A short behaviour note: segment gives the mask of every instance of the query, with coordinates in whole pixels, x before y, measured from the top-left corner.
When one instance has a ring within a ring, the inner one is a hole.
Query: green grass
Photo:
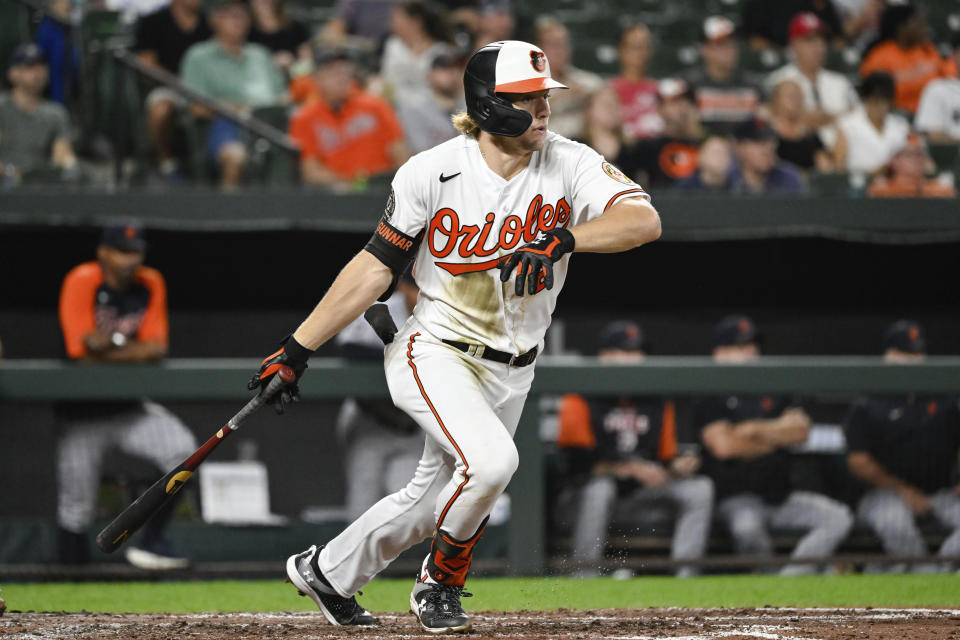
[[[895,607],[960,607],[960,575],[852,575],[824,577],[720,576],[680,580],[666,577],[645,577],[622,581],[605,578],[586,580],[559,578],[519,579],[512,578],[471,580],[469,588],[476,596],[464,602],[468,610],[527,610],[666,607],[734,607],[787,606],[818,607],[855,606]],[[291,586],[277,581],[212,581],[202,582],[83,583],[8,583],[2,588],[9,610],[36,611],[83,611],[113,613],[150,613],[311,611],[315,607],[309,599],[297,597]],[[372,611],[405,611],[410,587],[410,580],[383,580],[372,581],[365,589],[360,602]]]

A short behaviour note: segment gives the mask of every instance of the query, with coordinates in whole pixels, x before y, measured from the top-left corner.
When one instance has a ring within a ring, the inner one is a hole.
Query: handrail
[[[116,60],[132,70],[172,90],[189,101],[198,104],[231,121],[287,152],[299,154],[299,147],[295,141],[284,132],[246,113],[238,113],[223,102],[204,95],[184,85],[177,76],[161,68],[145,64],[128,50],[120,50],[113,53]]]

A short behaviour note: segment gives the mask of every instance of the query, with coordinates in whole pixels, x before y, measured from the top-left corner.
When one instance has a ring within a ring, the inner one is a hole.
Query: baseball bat
[[[366,310],[364,314],[364,318],[372,328],[385,345],[390,344],[398,330],[386,304],[379,303],[373,305]]]
[[[147,520],[182,488],[196,469],[227,436],[238,429],[240,424],[270,399],[285,384],[296,379],[292,368],[283,365],[264,390],[253,398],[220,429],[182,463],[164,475],[123,511],[97,535],[96,543],[103,552],[110,553],[122,546]]]

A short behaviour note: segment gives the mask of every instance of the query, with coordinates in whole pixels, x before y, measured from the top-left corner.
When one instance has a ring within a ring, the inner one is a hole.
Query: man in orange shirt
[[[876,71],[885,71],[894,76],[896,85],[895,107],[913,114],[916,110],[923,90],[927,83],[934,79],[956,77],[957,67],[953,59],[943,59],[929,38],[929,26],[921,13],[913,5],[890,5],[884,11],[881,21],[880,42],[868,52],[860,68],[861,77],[866,77]]]
[[[160,272],[142,265],[146,246],[141,226],[134,223],[106,226],[97,250],[97,260],[77,265],[64,279],[58,307],[66,354],[70,360],[99,363],[126,363],[159,361],[166,353],[169,343],[165,284]],[[108,450],[115,449],[146,459],[163,472],[177,465],[198,447],[194,435],[175,415],[159,405],[143,399],[60,402],[54,409],[63,430],[58,446],[58,550],[61,563],[80,564],[89,560],[88,528],[94,520],[101,467]],[[176,502],[172,501],[147,523],[137,544],[127,547],[126,559],[137,568],[156,570],[185,568],[189,561],[172,551],[163,534]]]
[[[403,131],[393,110],[386,101],[363,90],[355,82],[355,67],[346,50],[328,49],[318,54],[316,75],[318,94],[295,113],[290,124],[290,135],[301,147],[301,179],[309,184],[348,188],[350,182],[393,170],[400,166],[409,156],[404,140]]]

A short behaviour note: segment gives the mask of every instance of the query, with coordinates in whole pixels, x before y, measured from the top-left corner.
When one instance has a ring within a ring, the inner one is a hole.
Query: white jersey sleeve
[[[642,188],[591,148],[584,145],[578,145],[581,149],[574,168],[574,173],[571,177],[572,211],[571,225],[578,225],[598,217],[622,198],[633,197],[642,197],[649,201],[650,197]]]
[[[417,236],[426,226],[428,213],[426,203],[428,194],[422,192],[426,183],[417,174],[417,157],[415,156],[402,165],[396,172],[391,185],[391,192],[384,213],[384,221],[398,231],[412,237]]]

